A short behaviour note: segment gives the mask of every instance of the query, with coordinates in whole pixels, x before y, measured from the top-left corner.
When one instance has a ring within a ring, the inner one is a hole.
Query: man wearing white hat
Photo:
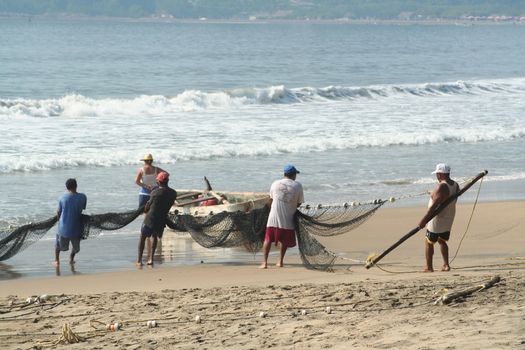
[[[450,197],[458,193],[460,189],[458,184],[450,178],[450,166],[444,163],[436,164],[436,170],[431,174],[435,174],[439,183],[432,193],[429,202],[427,212],[418,225],[421,229],[426,226],[427,229],[425,247],[426,265],[425,272],[433,272],[433,263],[434,245],[437,241],[440,245],[441,253],[443,257],[443,264],[442,271],[450,271],[447,240],[449,239],[452,225],[454,220],[456,208],[456,199],[447,205],[440,213],[430,220],[429,219],[432,214],[436,209],[440,205]]]

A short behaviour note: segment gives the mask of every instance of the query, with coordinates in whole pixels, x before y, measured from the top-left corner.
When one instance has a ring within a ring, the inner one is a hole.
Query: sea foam
[[[264,88],[248,88],[206,92],[197,90],[187,90],[175,96],[145,95],[128,98],[103,98],[97,99],[75,94],[53,99],[8,99],[0,100],[0,117],[33,117],[37,118],[56,117],[92,117],[110,115],[132,116],[143,115],[160,115],[170,113],[221,109],[226,110],[236,109],[252,105],[272,105],[335,101],[342,100],[379,99],[412,96],[424,98],[435,96],[475,94],[510,94],[525,91],[525,79],[505,79],[507,80],[437,83],[431,83],[407,85],[383,85],[359,87],[330,86],[321,88],[310,87],[288,88],[284,86],[272,86]]]

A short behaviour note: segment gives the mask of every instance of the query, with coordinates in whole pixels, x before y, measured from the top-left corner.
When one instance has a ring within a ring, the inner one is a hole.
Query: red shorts
[[[284,246],[289,248],[296,246],[296,242],[295,231],[292,229],[285,229],[273,227],[266,227],[265,236],[265,242],[275,242],[276,246],[279,241]]]

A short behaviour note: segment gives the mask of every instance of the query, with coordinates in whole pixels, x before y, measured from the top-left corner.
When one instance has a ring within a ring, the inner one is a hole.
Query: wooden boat
[[[207,190],[203,191],[195,190],[177,190],[178,195],[175,203],[169,211],[176,214],[190,214],[197,217],[211,215],[226,211],[229,212],[234,212],[238,211],[247,212],[253,209],[262,208],[268,201],[269,197],[268,193],[258,192],[228,192]]]

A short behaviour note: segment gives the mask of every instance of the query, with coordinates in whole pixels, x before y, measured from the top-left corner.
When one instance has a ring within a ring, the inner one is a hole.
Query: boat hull
[[[201,217],[215,214],[223,212],[248,212],[252,210],[261,208],[268,203],[269,194],[261,192],[231,192],[217,191],[203,192],[188,190],[177,190],[179,197],[184,197],[185,200],[177,200],[170,210],[170,213],[177,215],[182,214],[188,214],[197,217]],[[223,202],[215,205],[207,205],[213,198]],[[226,197],[221,200],[221,195]]]

